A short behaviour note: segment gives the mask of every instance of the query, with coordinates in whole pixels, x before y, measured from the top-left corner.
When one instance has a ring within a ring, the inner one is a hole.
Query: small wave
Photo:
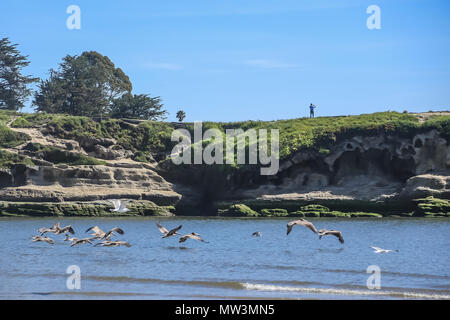
[[[324,288],[320,288],[284,286],[262,284],[248,283],[242,283],[244,289],[249,290],[267,291],[290,292],[312,293],[321,294],[339,295],[348,296],[387,296],[403,298],[429,299],[433,299],[450,300],[450,295],[434,294],[423,293],[419,292],[397,291],[388,291],[354,290],[344,289]]]
[[[450,300],[450,294],[449,290],[420,289],[392,287],[384,287],[383,290],[364,290],[366,287],[360,285],[336,284],[334,288],[326,288],[327,284],[319,282],[303,281],[279,281],[281,280],[267,281],[254,279],[254,283],[250,283],[248,279],[244,279],[232,281],[214,279],[206,280],[192,280],[170,279],[146,278],[141,278],[122,276],[96,276],[90,275],[82,277],[83,279],[100,282],[131,283],[141,284],[152,283],[164,285],[209,287],[236,290],[249,290],[279,292],[295,292],[307,294],[324,294],[340,296],[361,296],[374,297],[379,296],[418,299],[433,299]],[[65,293],[45,292],[33,292],[34,295],[48,295],[63,294]],[[39,276],[53,277],[65,277],[65,275],[57,274],[42,274]],[[100,293],[98,295],[119,295],[123,293]],[[79,294],[96,295],[96,293],[81,293]],[[32,275],[20,275],[23,276],[36,277]],[[265,283],[257,283],[262,281]]]

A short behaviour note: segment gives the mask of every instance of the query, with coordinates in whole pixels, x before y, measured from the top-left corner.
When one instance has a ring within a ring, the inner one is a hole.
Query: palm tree
[[[176,114],[176,116],[179,122],[182,122],[186,116],[186,114],[183,110],[179,110]]]

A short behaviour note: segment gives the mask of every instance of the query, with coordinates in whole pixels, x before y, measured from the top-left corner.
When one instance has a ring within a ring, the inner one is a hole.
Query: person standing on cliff
[[[314,108],[316,108],[316,106],[311,103],[309,107],[310,109],[310,118],[314,118]]]

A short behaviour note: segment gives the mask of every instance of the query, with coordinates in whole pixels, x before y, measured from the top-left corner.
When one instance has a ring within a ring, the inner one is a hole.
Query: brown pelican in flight
[[[90,243],[91,245],[93,244],[92,240],[96,239],[95,237],[89,238],[81,238],[83,239],[74,238],[70,237],[67,233],[64,241],[71,241],[71,247],[76,245],[81,244]]]
[[[296,225],[304,226],[312,231],[317,234],[318,233],[316,229],[313,224],[305,219],[302,219],[301,217],[301,219],[289,222],[287,225],[287,235],[291,232],[292,228]]]
[[[38,229],[38,232],[41,233],[41,236],[48,232],[54,233],[55,235],[64,234],[68,232],[72,233],[70,234],[76,234],[71,226],[71,225],[66,226],[62,228],[60,227],[60,223],[58,222],[50,228],[42,228]]]
[[[131,201],[132,200],[126,200],[112,199],[108,199],[106,200],[114,204],[114,209],[110,209],[111,212],[118,212],[123,213],[128,211],[130,210],[126,207],[127,203]]]
[[[42,237],[45,233],[49,232],[53,233],[55,230],[56,232],[55,225],[50,228],[47,228],[43,227],[38,229],[37,232],[39,232]]]
[[[52,238],[47,237],[37,236],[33,236],[32,238],[32,242],[46,242],[50,244],[54,244],[54,240],[50,239]]]
[[[178,226],[178,227],[173,229],[169,231],[164,227],[161,224],[157,223],[156,224],[159,230],[163,235],[162,239],[163,238],[167,238],[176,235],[180,235],[177,231],[181,229],[182,227],[182,225]]]
[[[369,246],[375,250],[374,253],[384,253],[395,252],[399,252],[399,250],[384,249],[374,246]]]
[[[124,234],[124,231],[121,229],[117,227],[113,228],[107,232],[102,231],[98,226],[94,226],[89,228],[84,232],[87,232],[92,231],[93,233],[89,234],[92,236],[96,238],[101,240],[104,239],[109,240],[112,235],[116,235],[115,232],[122,235]]]
[[[127,247],[131,247],[131,244],[127,243],[129,242],[121,241],[113,241],[105,240],[107,241],[103,241],[96,244],[93,246],[99,246],[116,247],[122,245],[126,246]]]
[[[322,229],[318,231],[319,237],[320,240],[323,237],[321,236],[332,235],[338,238],[340,243],[344,243],[344,239],[341,232],[336,230],[332,230]]]
[[[202,239],[198,233],[192,232],[192,233],[185,235],[181,236],[179,240],[179,243],[185,242],[186,240],[191,239],[197,240],[206,243],[210,243]]]

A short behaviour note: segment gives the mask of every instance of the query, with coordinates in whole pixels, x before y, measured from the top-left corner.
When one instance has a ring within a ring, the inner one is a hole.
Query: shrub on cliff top
[[[55,164],[80,165],[103,165],[107,163],[80,153],[72,152],[60,149],[55,147],[49,146],[44,146],[38,143],[28,143],[23,149],[34,152],[38,156],[45,160]]]
[[[11,127],[24,128],[35,128],[44,126],[46,124],[53,119],[57,117],[61,117],[65,115],[57,115],[45,113],[37,112],[36,113],[28,114],[22,114],[12,122]]]
[[[81,136],[92,136],[98,138],[102,138],[103,136],[101,130],[100,124],[87,117],[76,116],[62,115],[64,116],[59,115],[54,117],[46,124],[45,131],[57,137],[65,139],[73,139],[77,140]]]
[[[171,135],[173,128],[170,124],[156,121],[146,121],[142,122],[138,125],[131,125],[119,119],[106,119],[100,122],[97,122],[87,117],[58,114],[35,113],[22,115],[13,122],[12,126],[17,127],[44,127],[44,132],[59,138],[79,140],[85,136],[89,136],[97,138],[112,138],[116,140],[118,144],[126,149],[134,151],[150,152],[159,152],[171,150],[175,144],[171,139]]]
[[[450,116],[431,116],[422,126],[423,128],[428,130],[435,129],[439,131],[442,137],[446,139],[448,144],[450,140]]]
[[[1,110],[0,108],[0,125],[5,125],[10,121],[12,117],[17,115],[19,114],[15,111],[11,110]]]
[[[30,138],[27,134],[19,132],[16,132],[12,130],[6,126],[2,125],[0,125],[0,147],[3,148],[9,148],[17,146],[29,140],[30,140]]]
[[[0,168],[10,168],[14,165],[19,164],[30,165],[34,165],[33,161],[30,158],[3,150],[0,149]]]
[[[280,159],[286,159],[302,148],[311,148],[323,154],[328,154],[337,141],[358,135],[365,136],[372,136],[384,133],[408,137],[420,132],[433,129],[438,130],[443,137],[450,140],[450,116],[433,116],[421,124],[415,115],[392,112],[380,112],[378,113],[349,116],[306,118],[272,121],[253,121],[224,123],[220,122],[203,122],[203,131],[212,128],[216,128],[225,133],[226,129],[240,129],[244,130],[253,129],[273,129],[279,129]],[[174,145],[170,138],[174,127],[171,123],[152,121],[145,121],[137,125],[131,125],[122,120],[108,119],[98,122],[86,117],[71,116],[58,114],[35,113],[22,115],[14,122],[12,126],[46,126],[46,130],[57,137],[76,140],[80,135],[88,135],[101,138],[115,138],[124,148],[134,151],[155,152],[163,152],[170,151]],[[192,123],[186,123],[182,126],[192,133],[194,128]],[[244,147],[249,148],[247,140]]]

